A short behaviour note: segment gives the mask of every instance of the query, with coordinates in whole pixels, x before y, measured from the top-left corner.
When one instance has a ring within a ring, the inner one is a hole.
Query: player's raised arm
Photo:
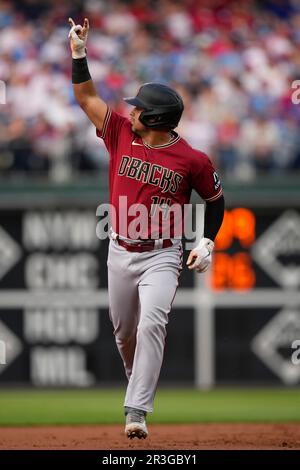
[[[74,94],[78,103],[96,127],[101,131],[107,110],[107,104],[101,99],[97,93],[90,75],[87,62],[86,53],[86,45],[89,28],[89,21],[85,17],[83,26],[75,24],[72,18],[69,18],[69,22],[71,27],[69,34],[70,44],[72,52],[72,79]]]

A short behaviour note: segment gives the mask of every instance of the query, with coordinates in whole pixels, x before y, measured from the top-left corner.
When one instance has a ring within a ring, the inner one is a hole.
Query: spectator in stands
[[[295,78],[300,78],[299,44],[300,4],[296,1],[266,1],[196,0],[115,0],[108,2],[101,0],[72,1],[0,0],[0,78],[7,84],[7,104],[0,107],[0,167],[9,171],[25,171],[46,172],[53,178],[71,178],[75,171],[97,169],[107,165],[105,149],[97,147],[93,133],[75,104],[72,92],[66,38],[67,18],[71,16],[80,19],[88,15],[93,26],[89,40],[89,62],[94,81],[104,99],[121,112],[129,112],[121,97],[134,94],[139,83],[155,79],[175,86],[189,103],[179,130],[194,146],[207,152],[224,173],[236,178],[252,178],[261,173],[285,172],[300,168],[298,128],[300,121],[300,107],[290,104],[291,84]],[[80,142],[74,140],[76,135],[82,135]]]

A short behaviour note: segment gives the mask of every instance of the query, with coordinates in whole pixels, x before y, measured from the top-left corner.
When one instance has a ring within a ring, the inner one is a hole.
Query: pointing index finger
[[[72,18],[70,16],[68,20],[71,27],[75,26],[75,24]]]
[[[83,24],[84,28],[88,30],[89,28],[89,21],[86,17],[84,20],[84,26]]]

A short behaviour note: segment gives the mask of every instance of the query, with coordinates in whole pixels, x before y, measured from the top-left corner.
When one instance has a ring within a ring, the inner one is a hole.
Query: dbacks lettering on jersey
[[[128,227],[136,216],[131,214],[137,204],[146,208],[148,212],[147,219],[153,221],[151,209],[153,204],[157,204],[161,209],[167,200],[171,216],[174,206],[178,206],[183,210],[185,204],[189,203],[192,190],[196,190],[203,200],[213,202],[222,195],[222,188],[211,161],[205,153],[194,149],[182,138],[178,136],[167,145],[152,147],[143,142],[141,138],[133,131],[131,121],[108,108],[102,130],[97,130],[97,135],[103,139],[110,155],[109,175],[110,201],[115,210],[116,222],[112,223],[114,231],[128,238]],[[163,228],[163,222],[160,216],[160,220],[154,221],[154,232],[161,233]],[[146,229],[139,238],[151,238],[152,231]],[[176,229],[172,222],[174,218],[170,217],[171,233]],[[124,195],[126,199],[126,208],[120,203]],[[126,217],[126,222],[122,222]]]
[[[123,176],[156,186],[160,188],[162,193],[169,192],[176,195],[180,182],[183,180],[183,175],[173,171],[173,170],[162,166],[158,164],[153,164],[149,162],[143,161],[139,158],[131,157],[127,155],[123,155],[119,166],[118,173],[119,176]]]

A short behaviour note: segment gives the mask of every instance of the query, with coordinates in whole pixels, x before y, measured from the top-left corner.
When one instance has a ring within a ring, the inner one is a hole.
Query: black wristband
[[[85,57],[77,59],[72,59],[72,83],[74,84],[78,84],[90,80],[91,78],[88,67],[87,59],[88,58]]]

